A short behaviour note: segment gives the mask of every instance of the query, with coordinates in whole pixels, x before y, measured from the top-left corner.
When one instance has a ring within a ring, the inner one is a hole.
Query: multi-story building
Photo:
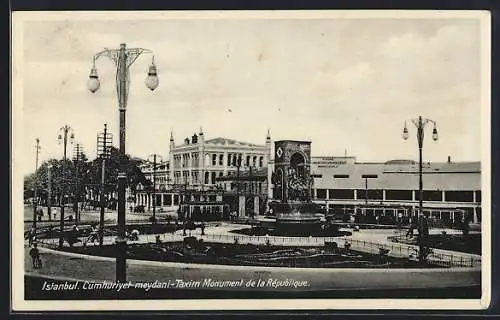
[[[217,178],[227,175],[231,173],[236,173],[238,166],[243,170],[250,167],[257,168],[265,168],[270,158],[271,146],[271,140],[268,132],[265,144],[261,145],[233,140],[220,137],[206,140],[203,132],[201,129],[198,135],[196,133],[190,138],[185,138],[182,144],[176,145],[172,135],[170,139],[170,175],[173,179],[173,185],[181,185],[185,184],[197,187],[202,190],[215,187]]]
[[[222,205],[213,201],[212,196],[208,196],[208,193],[217,190],[217,179],[230,174],[236,175],[238,171],[245,172],[251,168],[255,170],[267,170],[269,160],[271,155],[271,139],[268,131],[264,144],[258,144],[243,142],[221,137],[206,139],[204,132],[200,129],[199,133],[185,138],[182,144],[176,144],[172,133],[170,138],[169,151],[169,159],[157,165],[156,175],[157,187],[155,203],[152,197],[152,191],[145,188],[138,191],[136,198],[136,205],[142,205],[149,209],[154,202],[157,208],[168,211],[177,210],[184,199],[186,204],[193,193],[208,192],[206,197],[200,195],[195,205],[200,207],[201,212],[219,211]],[[153,166],[149,163],[142,166],[141,170],[151,182],[153,177]],[[203,199],[207,199],[206,204],[201,203]]]

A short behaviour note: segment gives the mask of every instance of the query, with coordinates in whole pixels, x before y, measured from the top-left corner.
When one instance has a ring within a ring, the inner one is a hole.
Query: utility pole
[[[104,129],[103,133],[98,134],[97,141],[97,146],[98,154],[101,159],[101,170],[100,193],[100,198],[99,196],[100,204],[100,208],[99,231],[99,245],[102,246],[103,244],[104,227],[105,213],[105,174],[106,160],[110,155],[110,147],[112,144],[112,135],[107,132],[107,124],[104,124]]]
[[[49,163],[47,166],[47,172],[48,186],[48,190],[47,209],[48,213],[49,221],[52,221],[51,199],[52,198],[51,177],[51,173],[52,165]]]
[[[153,154],[148,157],[148,161],[152,163],[153,167],[153,175],[152,179],[153,185],[153,199],[152,197],[153,211],[152,222],[156,224],[156,199],[156,177],[157,163],[158,159],[161,163],[163,160],[161,156],[156,154]]]
[[[75,163],[75,186],[74,201],[73,208],[74,206],[75,220],[75,224],[78,225],[80,221],[79,207],[79,195],[80,197],[79,188],[79,160],[81,159],[83,151],[81,145],[77,143],[74,150],[74,155],[73,159]]]
[[[58,136],[58,140],[59,144],[63,142],[63,162],[62,175],[63,179],[62,186],[62,190],[60,200],[60,205],[61,209],[60,216],[60,228],[59,247],[62,248],[64,243],[64,217],[66,186],[67,183],[66,178],[66,172],[67,150],[67,146],[68,140],[72,144],[74,140],[74,136],[73,129],[69,125],[65,125],[60,128],[60,133]]]
[[[33,224],[32,222],[33,228],[37,229],[36,228],[37,216],[37,194],[38,174],[38,161],[39,153],[41,148],[39,144],[40,141],[39,138],[35,138],[36,144],[35,148],[36,152],[35,173],[34,194],[33,207],[34,205],[33,212]]]

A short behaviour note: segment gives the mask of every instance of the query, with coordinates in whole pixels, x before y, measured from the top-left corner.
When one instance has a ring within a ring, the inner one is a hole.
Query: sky
[[[268,128],[273,140],[298,139],[312,141],[312,156],[356,156],[359,161],[385,161],[393,159],[418,159],[416,130],[409,120],[420,115],[436,121],[440,139],[435,143],[431,138],[432,126],[427,126],[424,147],[424,161],[445,161],[449,155],[455,161],[481,161],[481,32],[479,20],[471,18],[449,19],[372,18],[276,19],[179,19],[174,17],[151,19],[76,19],[71,13],[64,19],[40,19],[23,22],[21,67],[18,71],[22,80],[22,105],[14,103],[14,108],[22,108],[22,119],[12,119],[23,125],[22,145],[24,173],[32,172],[35,165],[35,137],[40,139],[40,162],[50,158],[62,158],[63,148],[56,142],[60,127],[68,123],[73,129],[77,143],[81,143],[90,159],[96,153],[96,136],[106,122],[114,137],[114,144],[118,145],[118,113],[114,63],[105,57],[96,62],[101,84],[99,91],[91,94],[86,85],[93,55],[105,48],[118,48],[120,43],[153,50],[159,74],[160,85],[154,92],[147,89],[144,82],[152,56],[144,53],[130,68],[130,90],[128,100],[126,150],[128,154],[144,158],[153,153],[167,157],[171,131],[178,145],[202,127],[206,138],[225,137],[247,142],[264,144]],[[401,135],[406,120],[410,135],[406,142]],[[67,155],[72,157],[73,147],[69,146]]]

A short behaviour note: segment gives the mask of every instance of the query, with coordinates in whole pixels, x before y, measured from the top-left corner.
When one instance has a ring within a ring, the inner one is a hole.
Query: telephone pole
[[[48,182],[47,180],[48,186],[48,190],[47,205],[47,209],[48,213],[49,221],[52,221],[51,199],[52,195],[51,180],[51,173],[52,165],[49,163],[47,166],[47,176]]]
[[[75,224],[78,225],[80,221],[79,207],[79,199],[80,195],[79,190],[79,160],[81,160],[83,153],[83,148],[81,144],[77,143],[74,149],[74,154],[73,159],[75,163],[75,183],[74,202],[73,207],[74,205],[75,219]]]
[[[107,124],[104,124],[104,131],[98,134],[97,141],[97,145],[98,155],[101,159],[101,173],[100,196],[100,208],[99,231],[99,245],[102,246],[103,244],[104,227],[105,213],[105,175],[106,159],[110,157],[110,152],[112,144],[112,134],[107,132]]]

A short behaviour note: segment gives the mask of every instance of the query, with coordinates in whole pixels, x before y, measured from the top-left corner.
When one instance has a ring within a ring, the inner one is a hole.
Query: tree
[[[89,161],[86,155],[82,154],[78,162],[78,172],[75,162],[69,159],[65,160],[50,159],[44,162],[40,165],[36,174],[34,173],[29,174],[24,177],[24,195],[25,199],[32,198],[36,180],[38,195],[43,203],[47,204],[48,196],[48,165],[51,164],[51,178],[52,204],[58,204],[62,196],[63,191],[68,198],[74,200],[77,198],[81,201],[91,192],[95,195],[100,194],[101,182],[101,173],[102,163],[100,157]],[[143,162],[139,159],[133,159],[128,155],[122,156],[118,149],[112,147],[110,158],[106,160],[105,176],[106,181],[104,194],[116,193],[117,189],[117,179],[121,161],[123,161],[126,174],[128,178],[127,185],[135,194],[139,182],[147,188],[152,184],[145,177],[138,166]],[[76,190],[76,182],[78,182],[78,190]]]

